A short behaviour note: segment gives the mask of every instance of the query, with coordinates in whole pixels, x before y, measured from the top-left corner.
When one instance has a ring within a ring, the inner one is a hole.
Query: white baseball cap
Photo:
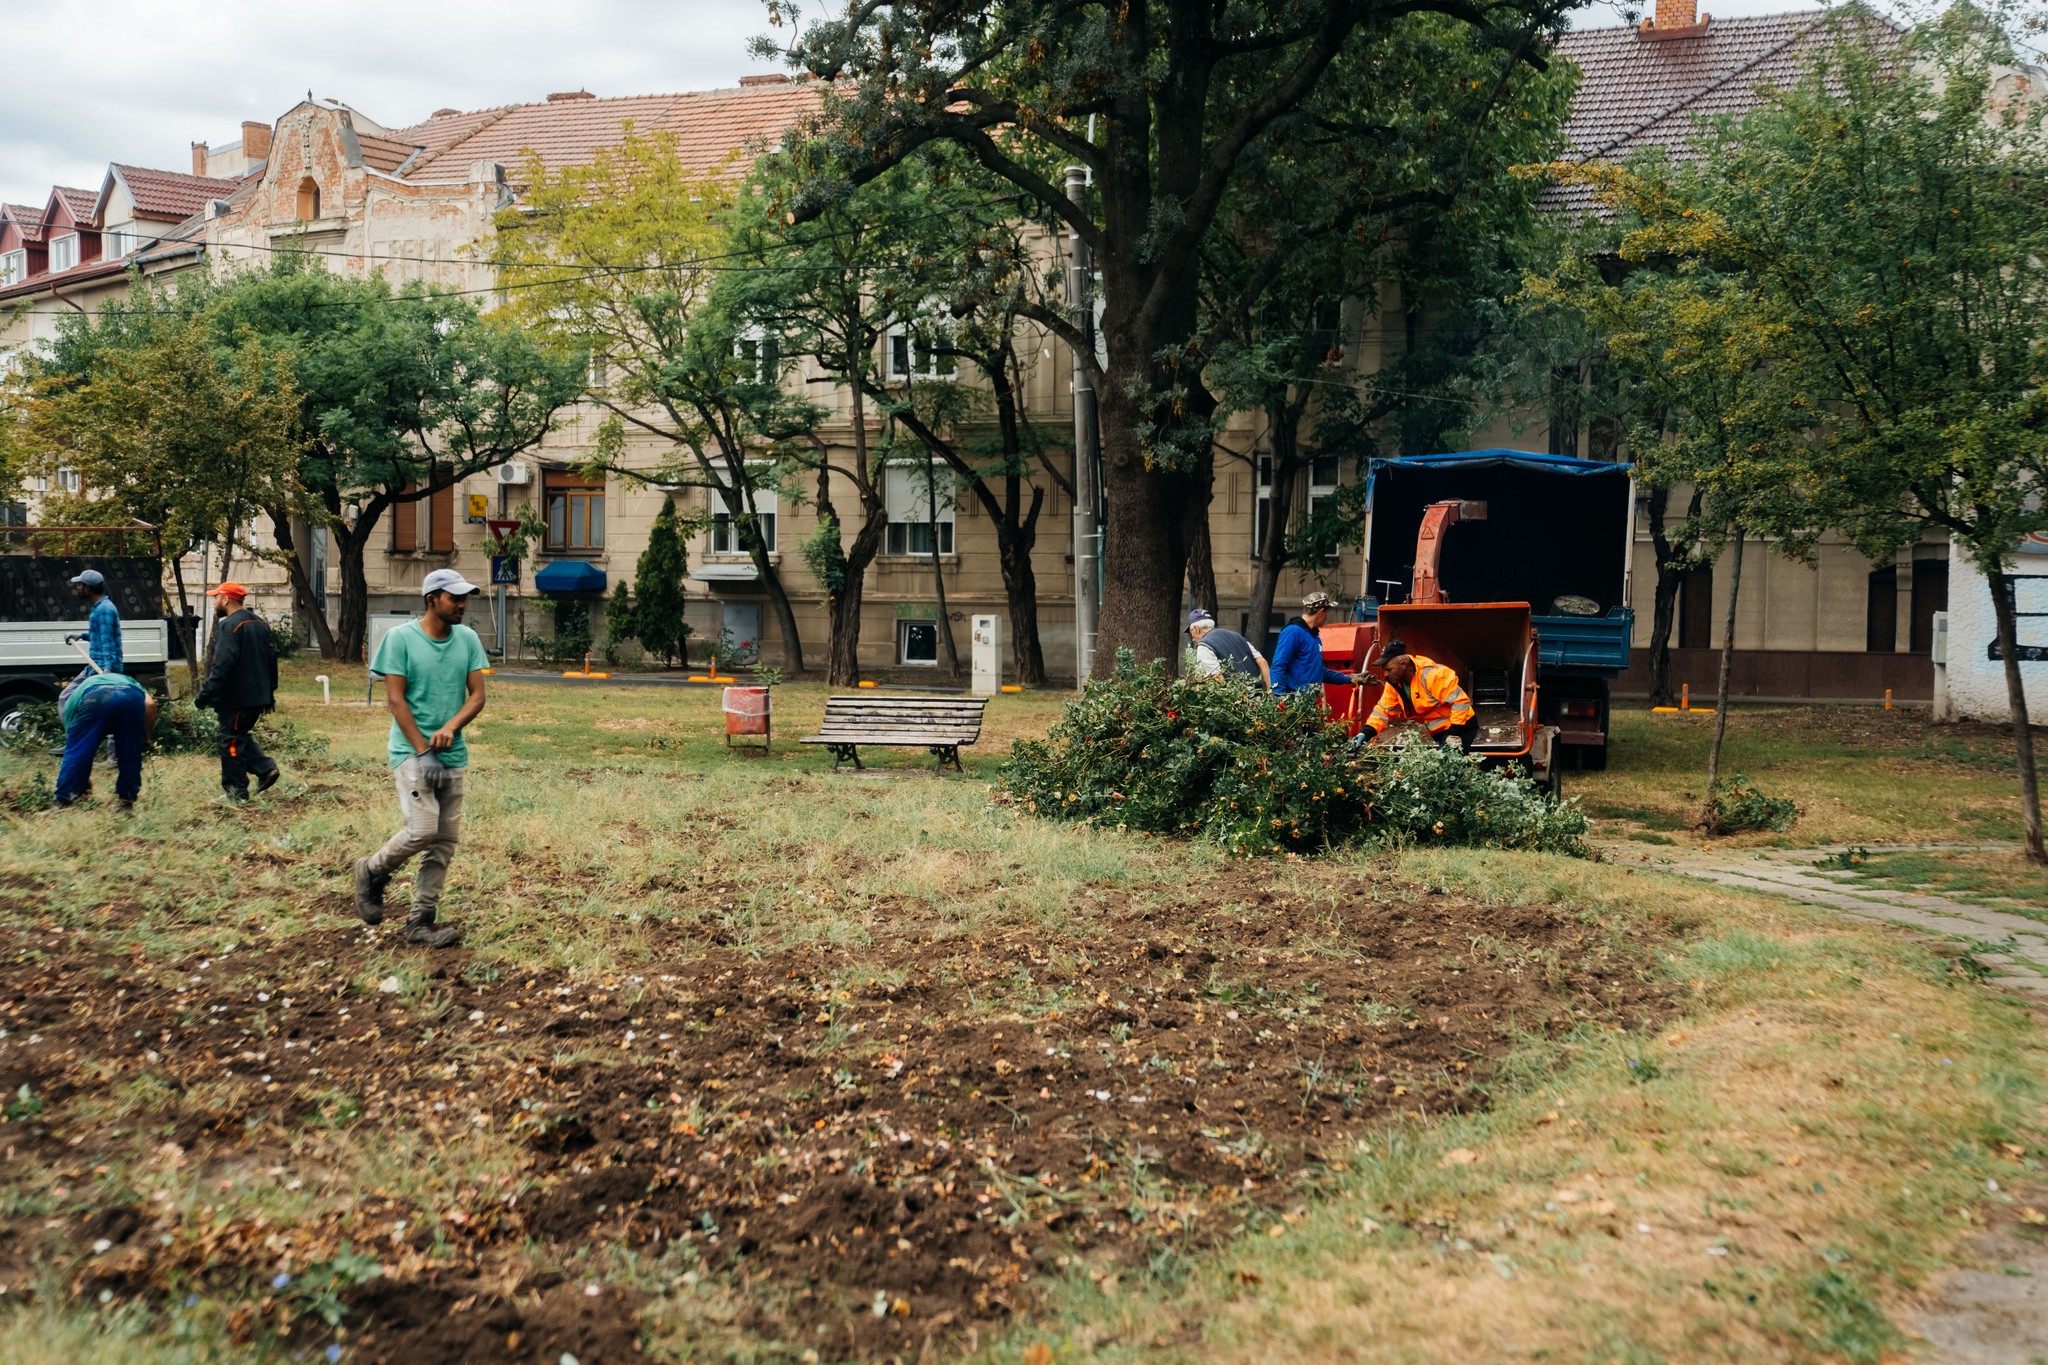
[[[437,592],[445,592],[459,596],[466,596],[478,593],[480,589],[469,581],[458,571],[446,568],[433,570],[426,576],[421,589],[422,596],[429,596]]]

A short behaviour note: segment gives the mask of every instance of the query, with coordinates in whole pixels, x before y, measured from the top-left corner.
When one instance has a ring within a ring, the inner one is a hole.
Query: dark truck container
[[[1558,727],[1559,758],[1591,770],[1606,766],[1610,684],[1629,664],[1634,618],[1629,599],[1635,510],[1632,466],[1503,449],[1373,460],[1368,475],[1362,617],[1375,621],[1380,606],[1406,603],[1414,578],[1418,534],[1428,505],[1450,499],[1486,503],[1486,517],[1451,527],[1439,567],[1444,598],[1455,604],[1528,603],[1536,635],[1540,689],[1537,706],[1540,723]]]
[[[126,527],[8,527],[0,538],[0,745],[12,741],[23,704],[55,701],[62,686],[87,665],[63,637],[86,631],[86,614],[69,580],[87,567],[100,571],[121,617],[126,671],[160,694],[165,690],[167,661],[182,654],[165,614],[157,533],[154,527],[140,524]],[[112,553],[71,553],[73,548],[109,548]]]

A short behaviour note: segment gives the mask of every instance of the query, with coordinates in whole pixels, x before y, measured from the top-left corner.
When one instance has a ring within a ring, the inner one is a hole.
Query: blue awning
[[[561,560],[546,565],[535,575],[534,584],[537,591],[547,594],[602,593],[607,585],[606,573],[594,565],[582,560]]]

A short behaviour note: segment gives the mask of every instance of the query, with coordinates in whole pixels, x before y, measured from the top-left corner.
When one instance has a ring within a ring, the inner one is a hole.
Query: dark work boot
[[[384,892],[388,877],[378,877],[370,872],[367,858],[359,858],[354,865],[356,912],[365,923],[373,926],[381,923],[384,916]]]
[[[405,927],[406,942],[414,945],[435,948],[445,948],[454,946],[460,942],[461,931],[456,926],[436,924],[436,910],[414,907]]]
[[[281,769],[274,767],[269,770],[258,775],[255,790],[259,795],[267,791],[279,781],[281,776]]]

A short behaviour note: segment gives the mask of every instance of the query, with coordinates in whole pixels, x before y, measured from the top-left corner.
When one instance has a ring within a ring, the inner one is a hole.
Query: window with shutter
[[[928,476],[926,466],[889,466],[884,472],[884,497],[887,519],[884,553],[888,555],[931,555],[935,544],[941,555],[954,553],[955,498],[952,471],[933,462]]]
[[[401,492],[403,500],[392,503],[391,514],[391,553],[415,553],[419,548],[418,527],[419,503],[408,496],[415,491],[415,485],[407,484]]]
[[[605,488],[603,480],[567,470],[550,470],[544,474],[545,502],[547,530],[544,548],[550,551],[571,553],[603,549],[605,541]]]

